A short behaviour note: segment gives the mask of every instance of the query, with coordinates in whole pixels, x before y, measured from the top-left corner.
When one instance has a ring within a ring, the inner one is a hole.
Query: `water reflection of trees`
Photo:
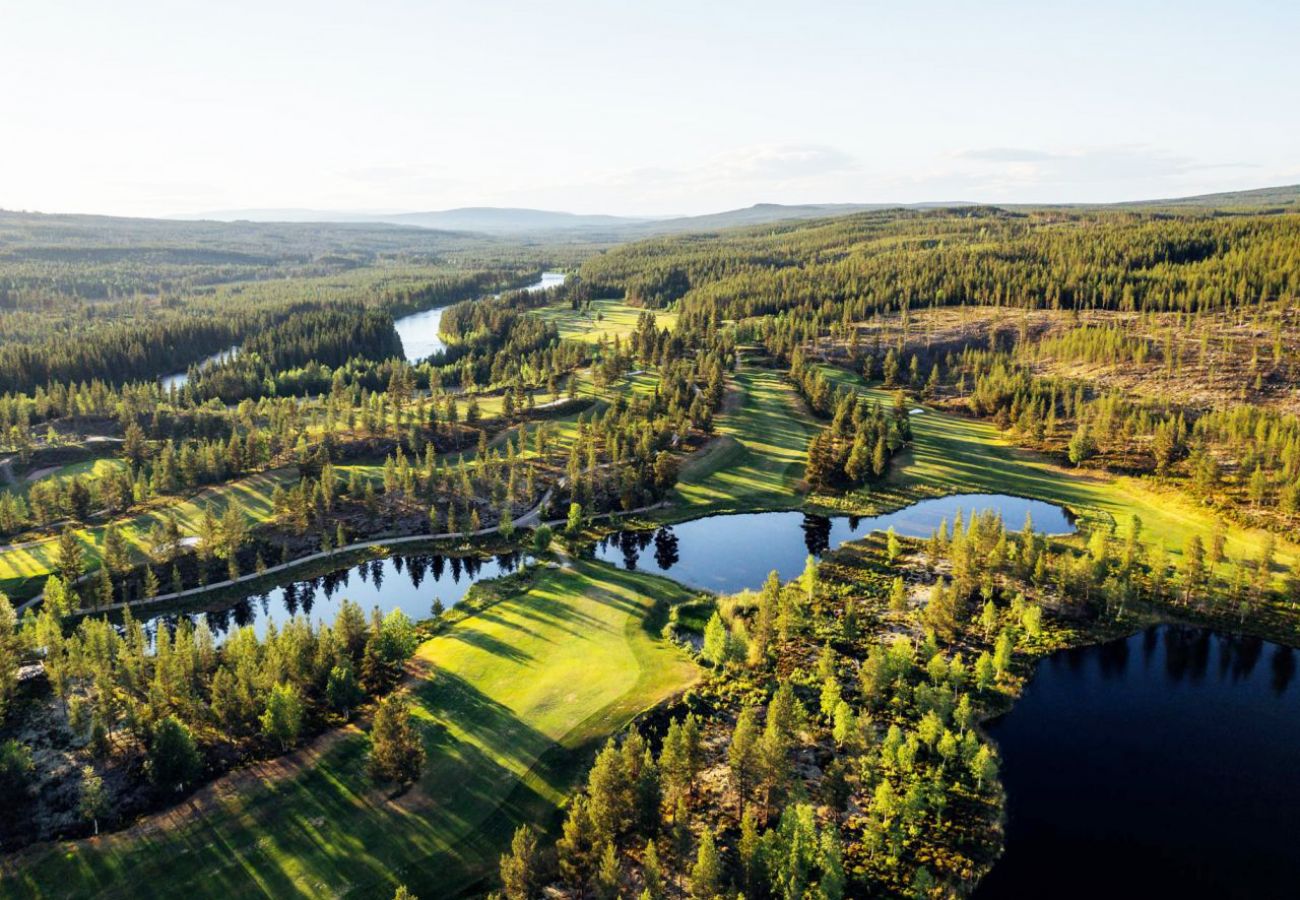
[[[655,549],[654,558],[660,569],[664,571],[670,570],[680,559],[678,538],[670,528],[660,528],[655,533],[654,539]]]
[[[223,638],[234,630],[272,619],[282,620],[295,615],[312,616],[322,594],[329,608],[320,611],[321,619],[330,620],[339,602],[348,597],[352,574],[356,574],[369,588],[372,602],[384,609],[410,606],[431,574],[435,584],[428,600],[437,595],[436,585],[448,578],[455,584],[516,571],[527,557],[520,552],[505,552],[491,557],[420,554],[375,559],[325,573],[313,578],[289,582],[271,591],[246,596],[220,609],[198,613],[171,613],[143,620],[147,637],[152,643],[160,626],[173,630],[183,618],[196,627],[203,620],[216,637]],[[384,584],[395,575],[404,575],[410,586],[409,595]]]
[[[1296,666],[1295,657],[1292,648],[1280,645],[1275,645],[1271,657],[1271,687],[1276,695],[1281,695],[1287,688],[1295,676]]]
[[[801,525],[804,535],[805,545],[809,554],[819,556],[829,549],[832,524],[830,519],[824,516],[809,514],[805,514]]]
[[[1163,633],[1163,640],[1165,655],[1165,672],[1167,677],[1174,682],[1202,680],[1207,669],[1211,650],[1210,633],[1201,629],[1178,626],[1165,626]]]
[[[1112,678],[1122,678],[1126,671],[1130,654],[1129,641],[1115,641],[1100,645],[1097,656],[1099,670],[1103,677]]]
[[[1174,683],[1202,681],[1211,671],[1218,680],[1245,681],[1253,677],[1267,645],[1271,648],[1269,659],[1270,688],[1276,695],[1284,692],[1296,675],[1295,653],[1291,648],[1271,644],[1255,636],[1218,634],[1196,626],[1166,625],[1151,628],[1129,638],[1090,647],[1074,648],[1055,655],[1048,661],[1051,665],[1062,666],[1073,673],[1082,673],[1095,662],[1098,674],[1107,678],[1123,678],[1133,653],[1139,653],[1144,667],[1149,669],[1153,663],[1162,667],[1164,678]]]

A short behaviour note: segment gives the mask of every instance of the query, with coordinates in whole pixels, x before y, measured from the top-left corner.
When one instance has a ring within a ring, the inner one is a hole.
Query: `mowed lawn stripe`
[[[700,671],[680,649],[660,639],[654,601],[679,602],[692,594],[674,582],[589,561],[575,561],[570,568],[542,572],[531,589],[469,617],[419,648],[415,665],[421,676],[411,692],[430,758],[420,783],[396,799],[371,784],[364,771],[368,738],[356,728],[341,730],[293,756],[227,778],[176,809],[122,834],[31,849],[10,860],[0,890],[5,897],[278,897],[291,895],[389,897],[401,881],[423,896],[455,896],[491,875],[517,824],[527,821],[553,828],[559,804],[578,781],[598,743],[637,714],[694,683]]]
[[[716,417],[717,440],[684,466],[676,490],[692,515],[787,508],[799,505],[803,499],[799,491],[809,441],[817,426],[782,372],[757,368],[740,370],[732,380],[732,389],[739,392],[739,403],[729,397],[728,408]]]

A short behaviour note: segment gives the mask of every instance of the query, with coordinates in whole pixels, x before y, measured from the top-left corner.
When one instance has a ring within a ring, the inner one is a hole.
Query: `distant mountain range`
[[[1105,204],[979,204],[969,201],[928,202],[907,204],[863,203],[807,204],[790,205],[767,203],[705,215],[668,217],[636,217],[573,213],[522,208],[490,207],[468,207],[429,212],[351,211],[299,209],[250,209],[218,211],[172,217],[176,219],[262,222],[380,224],[492,235],[541,235],[598,240],[626,240],[638,237],[759,225],[783,221],[830,217],[865,211],[895,208],[924,209],[984,205],[997,205],[1020,209],[1056,206],[1078,207],[1206,208],[1265,210],[1300,210],[1300,184],[1186,197]]]
[[[648,235],[712,230],[780,221],[827,217],[869,210],[897,208],[900,204],[812,204],[790,205],[764,203],[745,208],[704,215],[656,218],[582,214],[521,208],[469,207],[427,212],[362,212],[298,209],[252,209],[217,211],[174,217],[186,220],[198,220],[305,223],[310,222],[358,223],[400,225],[447,231],[472,232],[494,235],[529,234],[571,235],[587,238],[603,236],[620,239]],[[915,204],[914,207],[962,204]]]
[[[1300,210],[1300,185],[1289,185],[1240,191],[1213,193],[1188,197],[1119,203],[1114,206],[1155,207],[1210,207],[1224,209],[1238,208],[1259,211],[1270,209],[1290,211]]]

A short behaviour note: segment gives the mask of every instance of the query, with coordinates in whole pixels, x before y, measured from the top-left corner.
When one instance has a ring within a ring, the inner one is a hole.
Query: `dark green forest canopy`
[[[587,261],[580,272],[596,294],[621,291],[651,306],[683,299],[682,319],[736,319],[789,312],[826,321],[867,318],[876,311],[936,304],[1002,305],[1037,308],[1198,311],[1247,306],[1269,299],[1294,297],[1300,287],[1300,215],[1225,215],[1203,212],[1180,216],[1119,211],[1013,211],[971,206],[954,210],[870,212],[828,220],[648,241],[621,247]]]
[[[471,298],[529,281],[546,266],[575,264],[588,249],[515,242],[479,235],[383,225],[188,222],[0,212],[0,391],[30,392],[53,383],[102,382],[122,384],[175,372],[254,335],[281,328],[288,319],[342,305],[371,307],[394,317]],[[356,346],[357,352],[374,359],[393,351],[388,341]],[[295,353],[290,364],[326,362],[340,355],[337,348],[323,355]]]

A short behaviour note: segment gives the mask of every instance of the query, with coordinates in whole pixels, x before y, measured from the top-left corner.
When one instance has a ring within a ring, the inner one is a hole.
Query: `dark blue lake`
[[[1161,625],[1120,641],[1060,653],[1041,661],[1025,693],[1010,712],[988,728],[1003,753],[1002,776],[1008,797],[1007,852],[977,891],[977,898],[1283,898],[1300,894],[1300,691],[1294,683],[1295,651],[1260,639],[1222,635],[1198,628]]]
[[[785,581],[801,574],[809,554],[817,555],[852,540],[893,527],[899,536],[928,537],[945,519],[951,526],[959,510],[967,522],[972,514],[992,510],[999,512],[1008,529],[1020,530],[1029,514],[1036,532],[1052,534],[1072,533],[1075,527],[1065,509],[1049,503],[1019,497],[989,494],[961,494],[922,501],[891,513],[872,517],[828,517],[795,512],[774,512],[713,516],[653,530],[625,530],[610,535],[598,544],[594,554],[601,560],[632,569],[666,575],[693,587],[724,593],[759,587],[772,569]]]

